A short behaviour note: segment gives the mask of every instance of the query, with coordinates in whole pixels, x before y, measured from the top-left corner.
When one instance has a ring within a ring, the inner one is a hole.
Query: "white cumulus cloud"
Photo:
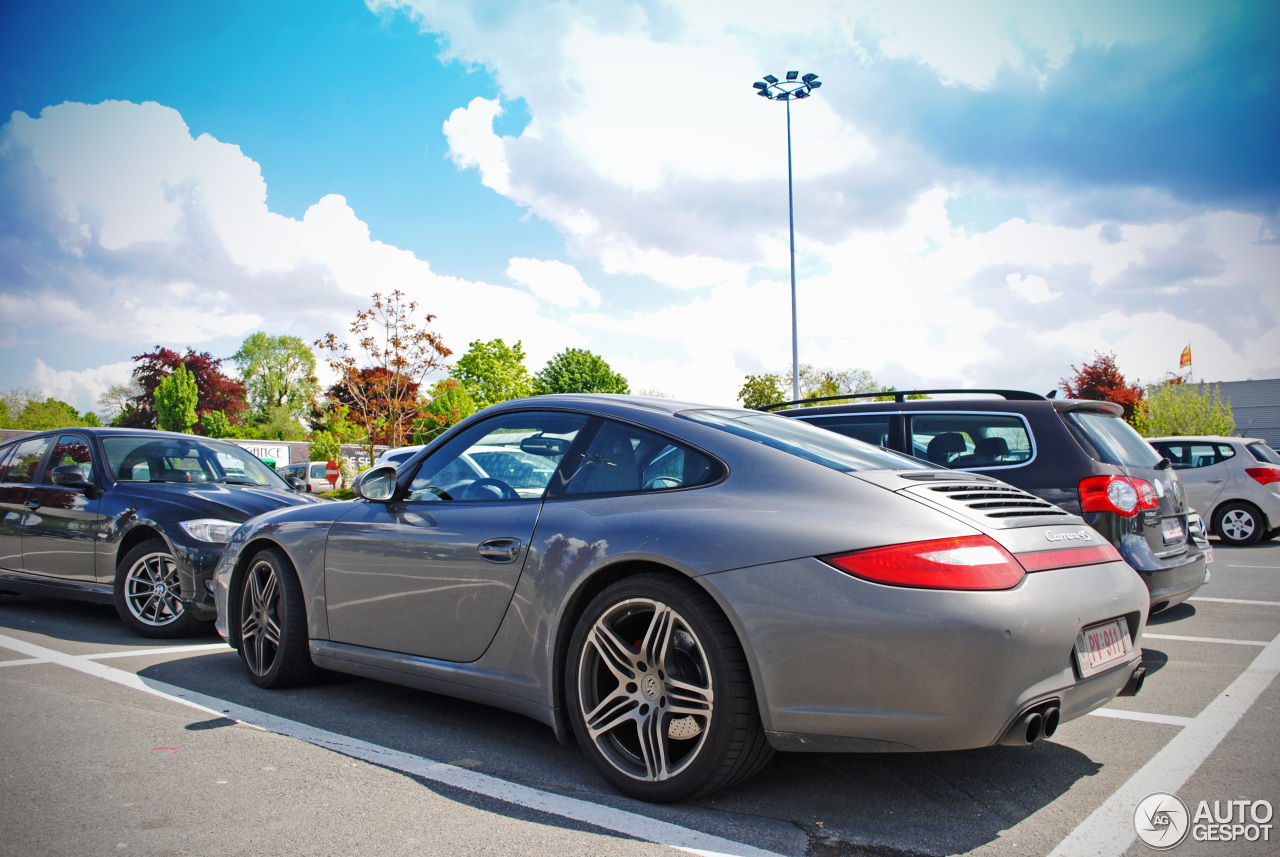
[[[586,285],[579,271],[573,266],[557,261],[515,257],[510,260],[506,273],[513,280],[528,286],[532,293],[542,299],[561,307],[571,307],[583,302],[597,307],[601,301],[599,292]]]

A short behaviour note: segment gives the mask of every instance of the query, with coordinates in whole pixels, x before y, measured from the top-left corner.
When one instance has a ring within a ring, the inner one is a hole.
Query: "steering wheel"
[[[468,485],[461,493],[460,500],[491,500],[495,499],[510,500],[517,500],[521,499],[519,494],[508,484],[499,479],[487,477],[476,480]],[[498,492],[496,497],[483,489],[493,489]]]
[[[673,476],[665,475],[654,476],[642,486],[642,490],[660,490],[680,487],[683,483],[680,479]]]

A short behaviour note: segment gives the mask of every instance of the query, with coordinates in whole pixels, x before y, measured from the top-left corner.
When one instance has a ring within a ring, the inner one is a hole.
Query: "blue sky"
[[[802,363],[868,370],[899,386],[1012,386],[1044,391],[1095,350],[1114,350],[1129,375],[1155,381],[1190,341],[1198,373],[1217,381],[1280,376],[1280,58],[1271,43],[1280,15],[1270,2],[942,3],[924,1],[801,3],[782,21],[752,3],[592,2],[516,3],[374,0],[363,2],[4,4],[0,17],[0,387],[33,386],[87,408],[106,385],[127,378],[130,358],[157,344],[229,355],[254,329],[314,338],[343,328],[372,291],[402,288],[426,307],[457,354],[474,338],[523,340],[533,369],[570,344],[600,352],[638,388],[727,404],[747,373],[785,370],[790,358],[785,166],[782,107],[752,98],[751,81],[792,68],[821,73],[825,88],[793,112]]]

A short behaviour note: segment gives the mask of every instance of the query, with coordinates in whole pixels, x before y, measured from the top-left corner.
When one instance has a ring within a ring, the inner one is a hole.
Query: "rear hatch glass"
[[[1268,445],[1261,443],[1252,443],[1247,445],[1248,450],[1257,461],[1278,465],[1280,465],[1280,453],[1278,453]]]
[[[1186,514],[1189,510],[1185,502],[1185,494],[1172,467],[1158,468],[1164,457],[1120,417],[1094,411],[1070,411],[1060,414],[1082,448],[1096,460],[1119,467],[1125,475],[1147,481],[1157,490],[1159,506],[1140,515],[1145,536],[1157,554],[1185,550]]]

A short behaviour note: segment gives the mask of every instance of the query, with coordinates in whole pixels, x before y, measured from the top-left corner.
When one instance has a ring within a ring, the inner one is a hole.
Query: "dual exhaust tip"
[[[1005,746],[1026,746],[1054,735],[1060,723],[1061,713],[1058,700],[1054,699],[1039,704],[1024,712],[1009,729],[999,743]],[[1145,681],[1145,668],[1139,664],[1134,669],[1125,685],[1119,692],[1118,696],[1135,696],[1140,692]]]
[[[1024,712],[1006,733],[999,743],[1006,746],[1026,746],[1055,734],[1061,719],[1061,713],[1057,700],[1050,700]]]

